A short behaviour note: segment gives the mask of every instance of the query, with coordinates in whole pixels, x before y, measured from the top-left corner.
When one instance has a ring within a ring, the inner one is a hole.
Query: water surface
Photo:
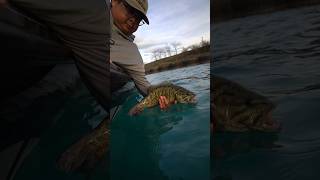
[[[318,169],[320,160],[320,81],[320,6],[314,6],[290,10],[264,15],[251,16],[213,25],[211,30],[214,45],[212,50],[214,63],[211,69],[213,73],[237,82],[250,89],[266,96],[272,100],[277,106],[273,114],[274,118],[281,121],[283,128],[279,134],[220,134],[213,138],[215,155],[213,159],[212,173],[216,180],[225,178],[234,180],[279,179],[291,180],[296,179],[320,179],[320,173]]]
[[[209,81],[209,64],[205,64],[195,66],[162,72],[146,76],[152,85],[167,81],[186,88],[192,91],[196,94],[198,101],[197,105],[187,105],[177,104],[172,106],[167,110],[163,111],[158,107],[147,109],[137,116],[132,117],[128,116],[128,111],[133,105],[137,103],[137,91],[133,91],[117,114],[112,123],[111,148],[111,179],[133,179],[148,180],[152,179],[167,180],[191,180],[198,179],[205,180],[210,178],[210,143],[209,120],[210,116],[209,101],[210,96]]]

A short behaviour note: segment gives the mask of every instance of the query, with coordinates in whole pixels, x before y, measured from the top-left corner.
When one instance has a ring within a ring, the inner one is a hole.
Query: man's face
[[[135,9],[131,7],[123,0],[112,0],[112,5],[111,12],[113,17],[114,23],[123,33],[129,36],[130,35],[131,35],[138,29],[139,25],[140,22],[142,18],[138,16],[138,15]]]

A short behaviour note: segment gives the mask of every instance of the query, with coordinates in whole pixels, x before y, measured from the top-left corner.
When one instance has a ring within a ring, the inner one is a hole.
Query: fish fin
[[[80,168],[86,160],[87,157],[86,156],[87,152],[86,143],[84,142],[88,141],[88,135],[86,135],[77,142],[73,144],[58,158],[57,163],[58,167],[62,170],[66,172],[69,172],[74,171]]]
[[[143,111],[143,107],[141,107],[139,103],[137,104],[133,107],[130,109],[128,114],[131,116],[137,115]]]
[[[173,86],[174,84],[168,81],[163,81],[165,82],[158,83],[160,84],[152,85],[148,88],[148,93],[152,92],[155,88],[156,89],[160,87],[167,86]]]
[[[104,152],[108,151],[108,146],[104,146],[103,144],[97,145],[94,140],[98,132],[98,136],[101,131],[105,131],[105,129],[108,129],[109,120],[108,115],[93,131],[87,134],[74,143],[65,151],[59,157],[56,162],[58,167],[59,168],[64,171],[67,172],[77,171],[82,169],[93,168],[99,162],[101,158],[101,153],[103,157]],[[107,130],[103,135],[103,141],[99,142],[108,142],[109,133]]]

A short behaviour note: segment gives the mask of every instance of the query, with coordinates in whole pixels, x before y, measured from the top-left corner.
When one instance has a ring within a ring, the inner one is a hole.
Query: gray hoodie
[[[66,47],[67,47],[71,50],[77,67],[79,71],[81,78],[93,95],[106,111],[108,111],[110,107],[111,96],[110,89],[110,75],[108,59],[109,59],[109,45],[108,40],[110,37],[110,25],[108,13],[110,5],[109,1],[99,0],[15,0],[9,0],[10,5],[31,15],[54,31]]]
[[[110,45],[110,62],[118,66],[127,74],[131,77],[141,94],[145,96],[148,94],[148,89],[150,85],[145,76],[145,70],[143,61],[137,46],[133,41],[134,39],[134,35],[129,37],[124,34],[114,25],[112,27]],[[112,23],[112,18],[111,21]]]

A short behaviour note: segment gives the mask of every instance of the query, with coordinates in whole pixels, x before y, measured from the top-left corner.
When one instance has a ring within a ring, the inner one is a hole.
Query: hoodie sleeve
[[[145,73],[144,65],[142,64],[131,65],[125,64],[123,64],[115,63],[119,66],[131,77],[134,82],[134,83],[136,87],[143,96],[145,96],[148,94],[148,90],[150,86],[150,84],[146,78]]]
[[[139,91],[145,97],[148,93],[148,89],[150,85],[150,84],[146,78],[145,74],[145,70],[143,61],[137,46],[131,40],[126,37],[125,37],[120,33],[113,29],[111,39],[112,42],[110,48],[110,58],[112,62],[122,68],[131,78],[134,81],[135,85]]]
[[[69,1],[61,0],[9,0],[10,5],[24,12],[42,22],[55,32],[64,45],[71,49],[74,60],[82,79],[92,94],[103,107],[108,111],[111,98],[110,91],[110,80],[109,65],[108,61],[109,57],[109,44],[110,34],[109,11],[110,1],[98,0],[67,0]]]

